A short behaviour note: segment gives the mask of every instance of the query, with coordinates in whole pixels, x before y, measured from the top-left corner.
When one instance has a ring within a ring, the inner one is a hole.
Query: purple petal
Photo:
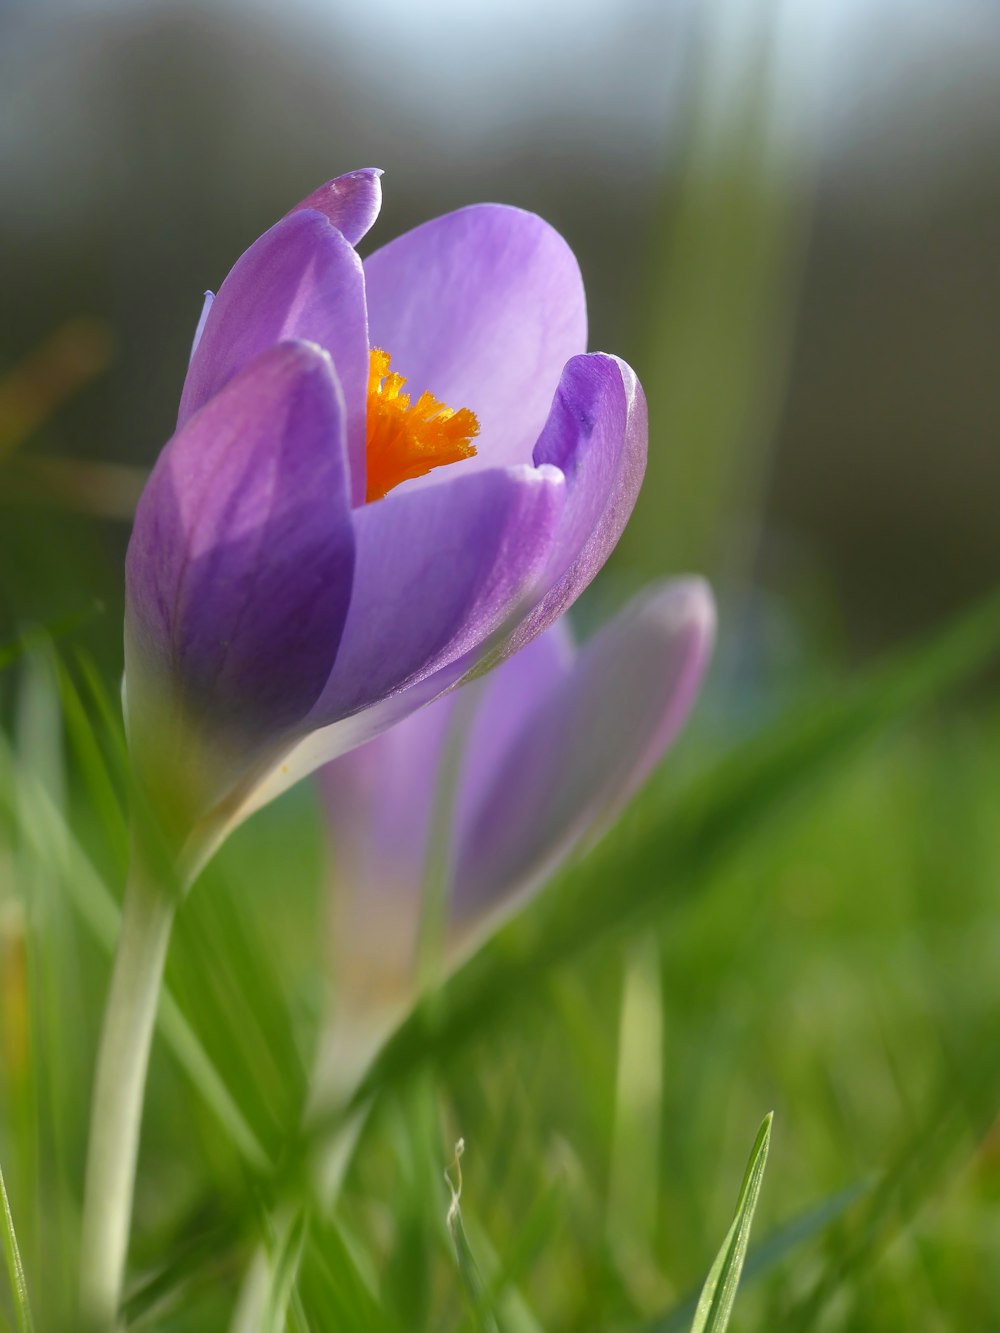
[[[342,175],[321,185],[291,211],[313,210],[324,214],[352,245],[357,245],[375,222],[381,208],[381,169],[365,168]]]
[[[337,1015],[356,1034],[369,1028],[387,1004],[408,998],[415,980],[431,825],[437,798],[439,769],[448,742],[456,695],[452,695],[410,717],[374,740],[327,765],[319,775],[319,787],[327,810],[332,862],[331,955],[337,989]]]
[[[443,760],[452,737],[462,746],[457,808],[470,803],[476,808],[510,742],[538,700],[540,685],[565,675],[573,655],[568,632],[561,622],[489,677],[462,692],[452,692],[324,767],[317,777],[328,816],[333,862],[335,934],[333,943],[341,1005],[369,1007],[412,986],[424,896],[432,823],[441,791]],[[464,737],[456,735],[455,726],[465,729]],[[452,828],[461,820],[453,813]]]
[[[460,810],[479,808],[512,741],[542,695],[567,676],[573,659],[572,642],[565,622],[559,622],[504,666],[464,692],[452,692],[405,718],[372,740],[327,763],[318,776],[328,813],[336,859],[337,879],[345,893],[353,891],[393,901],[395,911],[407,910],[399,895],[414,899],[414,910],[419,912],[429,841],[430,824],[441,778],[440,767],[458,700],[475,709],[463,745],[455,824],[461,823]]]
[[[557,692],[570,677],[576,653],[568,618],[564,617],[479,682],[463,688],[480,691],[476,709],[464,747],[460,787],[455,814],[456,828],[464,826],[488,799],[498,772],[511,746],[543,697]],[[456,697],[457,691],[429,706],[426,712],[432,713]]]
[[[127,633],[134,668],[170,681],[188,708],[220,728],[266,735],[296,725],[316,702],[333,664],[349,606],[354,554],[344,435],[344,402],[328,355],[310,344],[288,343],[269,349],[194,415],[163,450],[139,503],[126,561]]]
[[[585,298],[578,265],[564,240],[538,216],[513,208],[489,204],[466,208],[430,221],[374,252],[365,262],[371,344],[391,354],[393,369],[408,378],[408,389],[430,392],[453,409],[469,407],[479,418],[478,456],[463,468],[529,462],[566,361],[586,348]]]
[[[393,495],[354,511],[357,557],[352,604],[334,670],[312,717],[316,726],[344,718],[418,682],[485,643],[527,595],[547,560],[562,502],[564,481],[558,469],[522,467],[467,473],[433,487]]]
[[[223,283],[210,308],[185,381],[178,422],[182,427],[194,412],[221,390],[241,369],[270,346],[288,339],[313,341],[331,353],[344,396],[352,498],[355,503],[363,501],[365,486],[364,462],[369,352],[365,311],[364,282],[360,259],[342,233],[319,212],[304,210],[288,215],[258,239],[239,259]]]
[[[579,652],[568,683],[559,683],[538,695],[532,716],[523,725],[474,810],[467,812],[458,835],[454,890],[455,917],[471,919],[539,882],[580,845],[597,837],[644,779],[676,735],[695,699],[710,655],[714,629],[714,606],[709,588],[699,579],[685,579],[667,584],[636,599]]]
[[[598,573],[618,541],[635,504],[645,471],[648,435],[647,405],[636,375],[623,361],[603,353],[576,357],[566,365],[549,416],[534,453],[536,463],[557,465],[567,477],[567,498],[546,577],[551,584],[545,596],[515,636],[512,651],[564,613]]]
[[[341,756],[321,770],[319,781],[327,810],[336,863],[336,878],[343,892],[376,899],[372,906],[392,904],[390,911],[419,913],[427,856],[430,825],[438,787],[439,770],[457,695],[451,694],[414,714],[366,744]]]
[[[306,776],[378,738],[430,704],[456,684],[469,667],[462,661],[434,673],[404,690],[362,711],[309,732],[283,758],[281,763],[264,776],[248,795],[246,801],[234,814],[232,828],[289,789]]]

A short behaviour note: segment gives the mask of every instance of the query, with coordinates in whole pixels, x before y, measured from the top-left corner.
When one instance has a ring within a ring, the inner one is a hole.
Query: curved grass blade
[[[267,1311],[261,1328],[268,1333],[284,1333],[291,1320],[293,1328],[305,1327],[298,1304],[296,1286],[299,1271],[309,1232],[309,1215],[303,1208],[297,1214],[279,1237],[276,1251],[272,1259],[270,1288],[267,1301]]]
[[[783,1314],[782,1328],[790,1333],[805,1333],[819,1326],[829,1305],[842,1293],[863,1291],[864,1275],[939,1192],[960,1164],[967,1163],[970,1152],[982,1150],[996,1121],[1000,1087],[1000,1075],[994,1062],[979,1063],[979,1049],[995,1050],[999,1034],[994,1022],[984,1032],[978,1033],[976,1053],[952,1051],[938,1089],[918,1128],[901,1142],[890,1164],[849,1226],[836,1239],[811,1287]],[[962,1070],[974,1071],[966,1080],[955,1076]]]
[[[790,1254],[822,1234],[872,1190],[872,1181],[862,1181],[849,1186],[794,1217],[751,1248],[744,1265],[742,1280],[744,1284],[769,1272]],[[697,1309],[700,1293],[696,1292],[650,1324],[643,1325],[645,1333],[686,1333]]]
[[[753,1217],[760,1194],[769,1146],[773,1113],[769,1113],[763,1121],[752,1149],[739,1197],[733,1223],[706,1279],[691,1328],[691,1333],[723,1333],[729,1322],[748,1246]]]
[[[0,1168],[0,1205],[2,1205],[2,1224],[5,1259],[13,1295],[19,1333],[33,1333],[34,1327],[29,1304],[27,1287],[14,1227],[13,1220],[2,1172]]]
[[[92,607],[71,612],[40,625],[35,625],[16,635],[0,642],[0,672],[40,648],[45,648],[54,641],[70,635],[87,624],[95,617],[103,613],[104,607],[96,601]]]
[[[464,1140],[459,1139],[455,1146],[453,1162],[444,1175],[451,1194],[451,1199],[446,1218],[448,1229],[452,1239],[457,1264],[470,1304],[470,1310],[475,1326],[480,1333],[500,1333],[496,1318],[491,1308],[487,1287],[474,1256],[465,1231],[461,1210],[462,1177],[461,1160],[464,1150]]]
[[[113,954],[119,927],[120,910],[101,876],[72,833],[58,805],[40,785],[33,783],[21,819],[24,834],[40,863],[51,867],[68,889],[70,901],[93,940],[109,955]],[[268,1173],[272,1168],[272,1160],[168,987],[164,987],[160,1000],[157,1024],[178,1062],[228,1134],[236,1148],[255,1172]],[[28,786],[0,736],[0,771],[8,774],[12,790],[16,782],[23,791]]]

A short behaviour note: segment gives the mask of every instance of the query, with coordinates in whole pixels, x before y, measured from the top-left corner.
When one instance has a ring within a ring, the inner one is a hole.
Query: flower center
[[[424,475],[434,468],[474,456],[477,451],[470,441],[479,433],[479,423],[474,413],[467,408],[453,410],[426,391],[411,405],[410,394],[400,392],[406,382],[404,377],[390,370],[390,355],[378,348],[371,348],[368,385],[366,455],[367,471],[366,502],[377,501],[402,482]]]

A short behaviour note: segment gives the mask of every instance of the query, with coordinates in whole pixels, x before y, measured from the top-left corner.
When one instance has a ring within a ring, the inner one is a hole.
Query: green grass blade
[[[940,1191],[958,1165],[967,1161],[970,1150],[982,1147],[996,1122],[996,1109],[1000,1095],[1000,1075],[993,1063],[986,1062],[964,1086],[956,1080],[956,1070],[969,1066],[954,1058],[920,1126],[900,1144],[890,1165],[848,1227],[838,1236],[811,1288],[785,1312],[782,1327],[792,1333],[805,1333],[819,1325],[827,1308],[844,1292],[856,1293],[861,1285],[861,1276]],[[994,1022],[979,1037],[985,1049],[994,1049],[1000,1035]]]
[[[120,914],[118,906],[95,867],[75,839],[57,805],[40,786],[33,787],[22,817],[22,829],[41,865],[49,865],[67,889],[70,900],[91,937],[111,957],[118,935]],[[170,990],[164,986],[159,1003],[158,1027],[178,1062],[229,1135],[235,1147],[255,1171],[267,1172],[272,1161]],[[12,759],[0,737],[0,767],[14,772]]]
[[[754,1214],[760,1194],[770,1140],[773,1113],[769,1113],[764,1119],[753,1146],[738,1200],[734,1221],[706,1279],[690,1333],[723,1333],[729,1323],[746,1254]]]
[[[296,1285],[303,1254],[309,1234],[309,1216],[304,1210],[299,1212],[279,1235],[276,1249],[271,1262],[271,1280],[265,1315],[262,1327],[265,1333],[283,1333],[290,1322],[293,1329],[300,1327],[302,1323],[296,1297]]]
[[[461,1210],[461,1193],[462,1189],[461,1158],[464,1151],[464,1141],[460,1139],[456,1145],[453,1163],[444,1176],[451,1193],[451,1199],[446,1219],[454,1250],[457,1265],[469,1302],[474,1327],[481,1333],[499,1333],[499,1327],[491,1309],[486,1285],[474,1256],[465,1231]]]
[[[377,1274],[367,1269],[364,1249],[340,1219],[314,1214],[307,1249],[297,1283],[308,1329],[379,1329],[385,1327],[385,1318],[380,1305]]]
[[[21,633],[0,641],[0,671],[4,670],[20,659],[39,649],[47,647],[53,640],[63,638],[74,633],[102,612],[103,608],[96,604],[84,610],[77,611],[55,618],[44,624],[32,626]]]
[[[872,1187],[869,1181],[852,1185],[823,1200],[783,1225],[752,1247],[744,1264],[742,1280],[744,1284],[769,1272],[789,1255],[824,1232],[869,1193]],[[696,1292],[650,1324],[644,1325],[645,1333],[686,1333],[698,1307],[700,1293]]]
[[[5,1258],[17,1317],[19,1333],[33,1333],[34,1326],[29,1305],[27,1287],[14,1227],[13,1219],[2,1171],[0,1168],[0,1203],[2,1207],[3,1235]]]

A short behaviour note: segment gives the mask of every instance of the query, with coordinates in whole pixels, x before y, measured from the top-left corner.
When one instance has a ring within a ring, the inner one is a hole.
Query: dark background
[[[854,3],[712,4],[633,0],[606,11],[598,5],[450,5],[357,7],[306,0],[242,6],[204,3],[6,4],[0,6],[3,310],[0,356],[0,639],[34,624],[75,627],[117,671],[122,557],[140,474],[169,435],[200,300],[256,235],[323,179],[364,164],[384,166],[385,209],[369,246],[459,204],[492,197],[538,210],[565,234],[581,260],[591,305],[591,346],[620,352],[639,370],[653,408],[649,481],[612,571],[628,585],[665,570],[706,569],[729,597],[755,586],[801,626],[865,651],[934,621],[998,579],[998,327],[1000,303],[1000,10],[989,4]]]

